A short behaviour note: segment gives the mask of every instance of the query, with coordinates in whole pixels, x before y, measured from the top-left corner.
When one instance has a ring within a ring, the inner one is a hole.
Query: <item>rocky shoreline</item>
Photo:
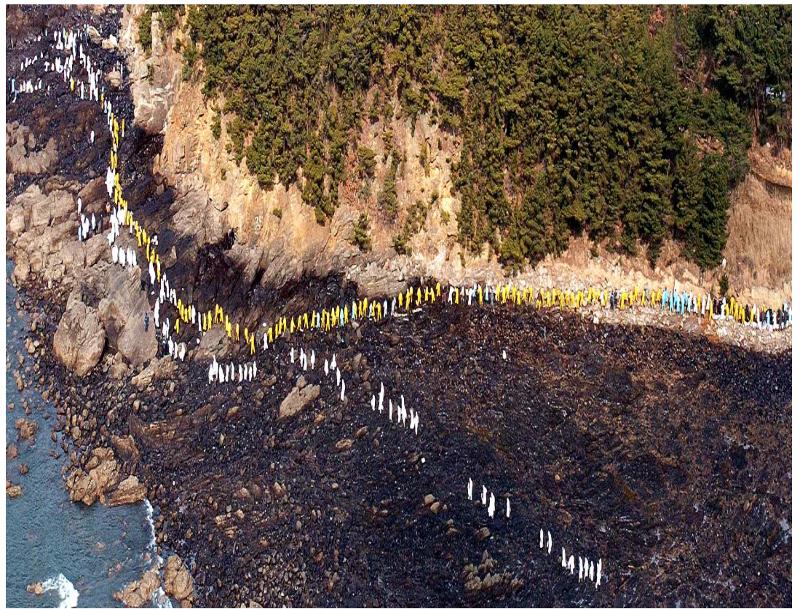
[[[65,455],[64,482],[72,501],[116,505],[148,499],[158,510],[155,526],[159,552],[175,552],[163,567],[120,591],[119,600],[132,607],[147,602],[158,585],[183,605],[420,605],[789,604],[790,594],[791,331],[766,334],[733,324],[710,327],[674,317],[602,311],[578,314],[522,309],[433,306],[416,314],[348,327],[328,334],[307,333],[259,354],[256,382],[220,386],[207,384],[207,358],[246,358],[210,333],[184,363],[157,356],[154,329],[143,332],[142,317],[150,309],[136,273],[108,263],[103,234],[77,244],[75,198],[80,196],[85,210],[104,213],[103,144],[87,145],[91,128],[109,138],[98,109],[59,97],[64,113],[49,115],[31,98],[13,110],[32,124],[7,124],[7,144],[11,147],[7,253],[16,263],[13,279],[21,288],[19,304],[31,313],[29,353],[37,360],[31,372],[17,370],[19,385],[40,391],[58,405],[50,441]],[[196,299],[217,300],[252,322],[313,304],[331,304],[354,296],[358,286],[335,276],[286,285],[276,294],[246,281],[225,256],[231,243],[193,243],[164,228],[169,272]],[[137,130],[122,141],[130,196],[148,226],[170,226],[174,193],[149,168],[160,141]],[[540,527],[547,527],[570,551],[604,558],[607,579],[597,589],[565,573],[556,559],[536,549]],[[423,419],[419,436],[392,424],[367,406],[380,383],[418,408]],[[485,479],[514,505],[512,519],[492,518],[466,497],[467,478]],[[289,349],[302,347],[322,361],[335,353],[349,389],[345,401],[321,369],[303,371],[290,363]],[[116,29],[117,14],[94,15],[101,39]],[[114,92],[119,107],[131,109],[129,83]],[[73,14],[49,18],[77,21]]]
[[[328,357],[335,352],[349,387],[346,404],[321,370],[303,372],[289,363],[288,344],[259,356],[260,380],[225,391],[208,384],[204,367],[190,364],[137,391],[127,378],[112,379],[113,356],[106,352],[99,366],[82,379],[67,371],[41,346],[34,354],[58,412],[59,444],[75,468],[67,479],[82,479],[106,465],[113,451],[120,477],[137,476],[161,516],[155,520],[158,543],[183,557],[195,583],[196,602],[201,605],[350,604],[639,604],[669,602],[777,604],[788,600],[790,587],[789,472],[791,354],[760,354],[661,329],[598,324],[571,314],[437,308],[432,311],[323,336],[309,335],[302,345]],[[553,559],[530,554],[540,522],[585,545],[609,563],[608,581],[597,589],[572,585]],[[369,395],[381,381],[424,413],[419,437],[399,429],[368,409]],[[511,522],[491,521],[465,499],[465,476],[487,475],[513,499],[515,517]],[[61,309],[55,303],[26,301],[36,320],[36,338],[43,346]],[[298,386],[318,388],[291,416],[280,417],[280,405]],[[737,575],[733,588],[708,578],[720,568]],[[133,603],[146,581],[129,590]],[[413,557],[398,568],[394,555]],[[769,579],[756,576],[757,563]]]

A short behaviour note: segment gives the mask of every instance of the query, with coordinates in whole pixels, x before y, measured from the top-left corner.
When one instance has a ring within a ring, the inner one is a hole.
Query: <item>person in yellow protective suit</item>
[[[381,320],[382,318],[382,306],[380,302],[376,300],[375,305],[375,311],[377,320]]]
[[[70,89],[73,93],[75,88],[75,83],[74,78],[71,77],[70,80]]]
[[[626,306],[628,301],[628,293],[626,290],[622,290],[621,292],[619,308],[623,310]]]
[[[125,119],[123,116],[121,123],[121,136],[124,137],[125,133]]]
[[[290,324],[289,333],[290,335],[294,333],[295,329],[294,318],[293,316],[290,320]]]
[[[249,332],[247,327],[245,327],[244,330],[244,335],[245,343],[249,342]]]
[[[268,329],[267,334],[268,343],[270,343],[270,345],[273,341],[273,332],[272,327],[271,325]]]
[[[160,274],[161,276],[160,267],[160,259],[157,255],[156,258],[156,266],[157,280],[160,281]]]
[[[421,303],[421,291],[419,287],[417,287],[416,296],[416,306],[419,307]]]
[[[175,332],[176,334],[179,333],[180,324],[180,320],[177,318],[176,317],[175,324]]]
[[[350,308],[350,307],[345,306],[344,308],[343,306],[343,312],[344,322],[346,326],[349,322]]]
[[[437,298],[441,297],[441,285],[438,281],[436,284],[436,296]]]
[[[255,346],[255,335],[251,333],[250,340],[250,349],[251,355],[255,355],[256,351]]]
[[[454,300],[456,305],[458,305],[460,300],[460,290],[456,288],[455,293]]]
[[[398,294],[398,307],[401,308],[403,307],[403,293],[401,290]]]

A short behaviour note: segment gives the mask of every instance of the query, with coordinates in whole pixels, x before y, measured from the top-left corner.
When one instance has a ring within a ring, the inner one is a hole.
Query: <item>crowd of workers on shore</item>
[[[77,31],[63,29],[52,32],[54,48],[67,56],[44,61],[45,67],[60,73],[72,92],[83,97],[85,85],[88,97],[101,105],[111,137],[111,146],[105,184],[111,203],[108,238],[111,262],[125,266],[139,266],[136,249],[141,250],[147,266],[143,271],[142,284],[158,292],[151,315],[164,348],[177,358],[183,359],[185,348],[179,348],[179,336],[184,328],[190,328],[195,338],[219,325],[229,338],[245,346],[250,355],[255,355],[258,345],[265,349],[275,342],[296,333],[317,330],[327,332],[364,319],[379,321],[387,317],[406,314],[435,303],[472,306],[532,306],[538,309],[560,309],[603,308],[622,311],[631,309],[648,308],[683,316],[694,315],[712,320],[730,320],[761,329],[774,330],[786,328],[792,324],[792,311],[787,302],[776,308],[755,306],[727,296],[715,297],[674,288],[657,290],[649,288],[615,289],[589,287],[585,289],[536,288],[508,283],[495,285],[443,286],[439,283],[409,287],[390,297],[375,299],[363,298],[327,308],[281,316],[271,324],[252,329],[240,324],[219,304],[212,304],[205,310],[184,300],[176,286],[171,285],[158,250],[158,240],[135,218],[123,193],[119,159],[120,143],[125,134],[125,119],[117,116],[101,82],[102,71],[94,68],[83,43],[88,44],[88,27]],[[79,201],[79,239],[83,240],[102,228],[102,222],[82,214]],[[45,58],[42,53],[21,63],[23,68]],[[161,307],[171,306],[171,319]],[[11,91],[17,92],[15,79],[11,79]],[[125,244],[119,243],[126,231]],[[75,69],[75,59],[82,70]]]
[[[406,288],[383,298],[353,299],[338,305],[281,316],[272,323],[251,328],[239,323],[218,302],[203,306],[188,301],[179,287],[170,281],[159,251],[158,235],[150,233],[135,217],[123,193],[119,154],[121,141],[125,134],[125,119],[117,115],[101,83],[102,71],[94,68],[83,46],[87,44],[87,29],[76,31],[62,29],[52,33],[55,50],[67,55],[45,61],[44,52],[21,62],[20,71],[41,62],[46,70],[57,72],[75,95],[100,103],[112,141],[105,182],[110,203],[107,208],[109,257],[112,264],[141,268],[141,286],[148,294],[155,295],[153,306],[144,316],[144,331],[149,331],[151,321],[159,337],[159,349],[183,362],[189,345],[214,328],[221,328],[228,338],[243,346],[250,357],[293,335],[313,331],[330,332],[364,320],[379,322],[385,318],[404,316],[430,306],[508,307],[530,307],[540,310],[596,310],[627,311],[648,310],[683,317],[691,316],[710,321],[728,321],[771,332],[792,326],[792,309],[788,302],[777,306],[761,306],[743,302],[733,296],[694,292],[676,287],[615,289],[605,287],[569,288],[542,287],[508,284],[455,286],[436,282]],[[391,421],[419,433],[419,412],[406,407],[404,395],[394,400],[387,397],[382,382],[378,394],[372,394],[368,407],[382,416],[386,410]],[[242,363],[220,363],[214,356],[208,368],[208,383],[255,381],[258,369],[255,359]],[[84,213],[78,198],[78,239],[82,242],[104,231],[104,217]],[[577,556],[578,578],[600,584],[602,561]],[[43,79],[8,79],[10,96],[44,90]],[[332,359],[321,358],[325,377],[334,376],[340,400],[345,401],[345,380],[333,354]],[[292,346],[288,357],[304,371],[316,368],[316,353]],[[496,507],[495,495],[482,486],[481,504],[494,519]],[[554,547],[551,532],[540,529],[539,548],[550,554]],[[575,574],[576,560],[562,545],[561,566]],[[473,479],[468,480],[468,500],[473,501]],[[506,497],[505,518],[511,517],[511,501]],[[94,130],[88,139],[94,144]]]

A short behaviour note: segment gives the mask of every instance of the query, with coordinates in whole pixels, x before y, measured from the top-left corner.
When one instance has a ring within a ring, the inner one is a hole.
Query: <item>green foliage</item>
[[[221,135],[221,116],[219,112],[216,112],[212,120],[211,130],[213,135],[215,139],[219,139]]]
[[[393,245],[396,251],[400,254],[410,254],[411,252],[408,242],[410,238],[419,232],[424,224],[427,214],[429,208],[422,201],[417,201],[414,205],[410,207],[401,231],[396,235],[393,241]]]
[[[148,7],[140,16],[138,22],[138,27],[139,41],[145,52],[149,53],[152,47],[151,23],[152,15],[152,10]]]
[[[420,165],[423,169],[426,177],[429,177],[430,173],[429,154],[427,141],[423,141],[420,148],[419,161]]]
[[[369,236],[369,219],[367,214],[362,212],[358,218],[354,223],[353,228],[353,234],[352,243],[357,246],[363,252],[371,251],[371,240]]]
[[[145,51],[149,53],[152,47],[151,25],[152,15],[154,12],[159,13],[163,33],[167,33],[177,25],[178,16],[182,13],[183,7],[179,5],[162,5],[152,4],[146,6],[144,11],[140,16],[138,20],[138,27],[139,41]]]
[[[488,242],[506,265],[517,267],[563,251],[571,235],[586,232],[595,242],[605,239],[630,254],[643,247],[654,264],[665,240],[673,235],[682,241],[685,255],[705,268],[719,263],[724,243],[729,190],[747,173],[747,151],[753,135],[790,146],[791,54],[791,8],[775,6],[675,6],[658,8],[663,18],[655,22],[651,6],[265,6],[203,5],[189,9],[192,40],[201,44],[206,94],[224,93],[230,120],[230,149],[268,190],[279,180],[288,186],[302,174],[302,195],[322,224],[333,214],[349,151],[356,151],[360,178],[372,178],[375,158],[358,148],[356,135],[363,122],[384,119],[383,145],[391,164],[378,193],[378,205],[391,220],[397,215],[396,171],[400,162],[388,122],[396,113],[413,126],[422,113],[461,141],[460,156],[450,164],[461,208],[458,218],[459,240],[475,253]],[[405,252],[409,236],[404,225],[395,247]],[[427,173],[430,151],[424,146],[418,160]]]
[[[378,195],[377,200],[378,205],[386,214],[391,219],[396,218],[398,210],[398,203],[396,187],[396,176],[398,164],[396,159],[393,157],[390,166],[387,171],[382,187]]]
[[[376,165],[375,154],[371,149],[364,147],[359,147],[357,152],[359,172],[360,176],[364,179],[369,179],[373,178]]]
[[[182,80],[190,80],[192,75],[193,70],[198,54],[197,48],[194,42],[190,39],[184,50],[183,55],[184,63],[182,69]]]
[[[753,114],[757,134],[763,141],[773,137],[783,144],[790,145],[791,77],[791,6],[770,6],[742,5],[738,6],[699,6],[683,15],[679,14],[679,35],[686,43],[686,53],[692,57],[705,57],[713,63],[714,68],[710,80],[723,97],[735,102]]]

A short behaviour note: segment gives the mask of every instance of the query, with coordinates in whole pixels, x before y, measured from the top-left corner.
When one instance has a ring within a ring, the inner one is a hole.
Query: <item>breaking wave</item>
[[[55,590],[59,597],[60,602],[58,608],[69,609],[77,607],[78,601],[79,593],[71,582],[61,573],[56,577],[47,579],[43,583],[43,587],[44,591],[48,591]]]

